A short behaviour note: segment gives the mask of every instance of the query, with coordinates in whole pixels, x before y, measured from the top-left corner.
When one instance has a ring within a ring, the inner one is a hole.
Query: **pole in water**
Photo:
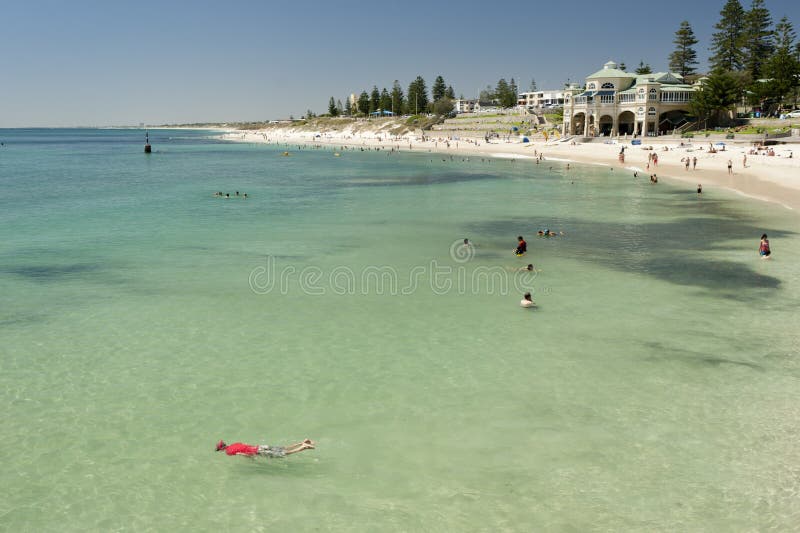
[[[144,153],[151,153],[151,146],[149,142],[149,132],[146,131],[146,143],[144,147]]]

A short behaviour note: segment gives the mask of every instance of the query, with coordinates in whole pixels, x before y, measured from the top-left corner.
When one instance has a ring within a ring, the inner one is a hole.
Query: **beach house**
[[[454,102],[454,111],[459,114],[464,113],[496,113],[503,112],[503,108],[495,101],[488,101],[476,99],[456,99]]]
[[[564,91],[545,90],[543,91],[523,92],[518,95],[517,106],[528,109],[540,108],[561,107],[564,103]]]
[[[580,135],[585,137],[602,136],[635,135],[654,136],[669,133],[687,123],[690,101],[697,87],[686,83],[680,74],[665,72],[638,75],[622,71],[613,61],[609,61],[598,71],[588,76],[583,90],[574,84],[564,91],[564,119],[562,130],[563,135]]]

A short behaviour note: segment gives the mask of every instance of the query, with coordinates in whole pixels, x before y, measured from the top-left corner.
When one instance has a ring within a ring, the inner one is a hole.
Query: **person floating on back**
[[[515,253],[518,256],[524,255],[526,253],[527,249],[527,244],[522,236],[518,236],[518,244]]]
[[[281,458],[294,453],[309,449],[315,449],[315,443],[309,439],[305,439],[301,442],[285,447],[280,446],[258,445],[250,445],[238,442],[228,445],[222,439],[217,443],[215,451],[223,451],[230,456],[239,455],[251,457],[260,456],[274,458]]]
[[[759,254],[762,259],[766,259],[770,257],[771,253],[769,240],[768,239],[767,234],[763,234],[761,238],[759,249]]]

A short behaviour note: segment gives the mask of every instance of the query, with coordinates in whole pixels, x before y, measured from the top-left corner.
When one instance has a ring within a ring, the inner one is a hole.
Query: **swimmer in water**
[[[540,271],[536,269],[533,264],[528,264],[528,265],[521,267],[505,267],[505,271],[506,270],[510,272],[533,272],[535,273]]]
[[[520,302],[520,306],[524,308],[528,308],[533,307],[536,305],[532,300],[531,294],[530,292],[526,292],[523,297],[523,298]]]
[[[260,456],[272,458],[282,458],[292,454],[311,449],[315,449],[315,443],[309,439],[305,439],[298,443],[287,446],[250,445],[239,442],[228,444],[221,439],[215,447],[215,451],[224,451],[227,455],[232,456],[238,455],[250,457]]]

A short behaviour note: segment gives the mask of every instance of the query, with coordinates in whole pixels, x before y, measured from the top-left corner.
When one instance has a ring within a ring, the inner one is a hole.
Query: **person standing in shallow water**
[[[759,247],[759,254],[762,258],[766,258],[771,255],[770,244],[768,239],[767,234],[762,234]]]
[[[523,237],[522,236],[518,236],[518,245],[514,253],[518,256],[524,255],[526,253],[527,249],[527,244]]]

